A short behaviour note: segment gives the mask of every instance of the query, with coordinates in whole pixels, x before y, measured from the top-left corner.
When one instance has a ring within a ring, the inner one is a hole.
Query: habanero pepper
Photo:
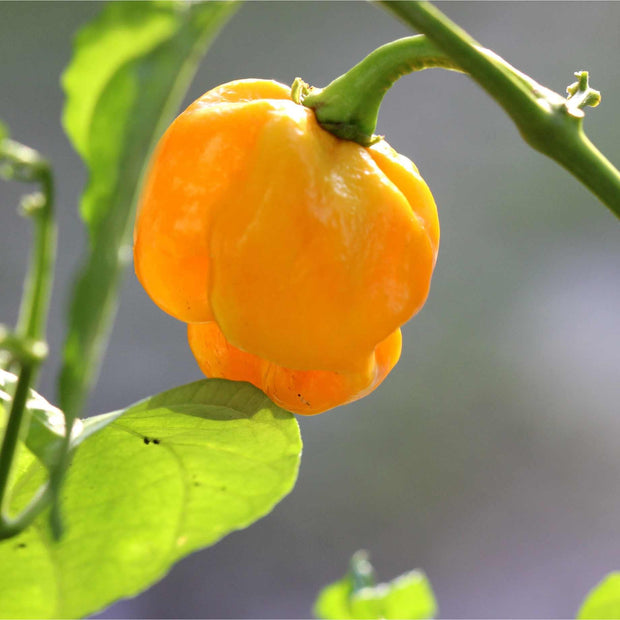
[[[279,405],[295,413],[315,414],[359,398],[376,388],[399,360],[401,345],[400,327],[421,308],[427,297],[439,242],[437,211],[431,192],[411,161],[395,152],[383,139],[368,147],[335,137],[320,126],[312,110],[291,100],[290,88],[271,80],[234,80],[212,90],[191,104],[171,125],[157,145],[143,189],[134,234],[134,258],[137,277],[156,304],[171,315],[188,323],[189,344],[206,376],[248,381],[260,388]]]

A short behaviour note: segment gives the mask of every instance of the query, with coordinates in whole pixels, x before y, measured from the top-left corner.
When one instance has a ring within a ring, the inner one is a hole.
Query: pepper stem
[[[491,51],[482,47],[465,32],[429,3],[409,0],[392,1],[379,0],[379,4],[425,35],[400,39],[378,48],[349,71],[322,89],[312,88],[299,79],[295,80],[291,95],[296,102],[313,109],[320,126],[338,137],[368,146],[381,138],[374,135],[379,107],[386,92],[399,77],[411,72],[433,67],[438,67],[466,73],[494,98],[513,120],[525,141],[532,147],[558,162],[598,197],[616,216],[620,217],[620,173],[587,138],[583,130],[584,107],[598,105],[601,95],[589,86],[587,72],[581,71],[576,74],[579,81],[569,87],[568,99],[538,83]]]
[[[460,71],[458,65],[437,48],[430,40],[423,36],[415,36],[399,39],[379,47],[346,73],[333,81],[326,87],[321,89],[310,87],[298,77],[293,84],[291,94],[294,101],[314,110],[317,119],[323,128],[340,138],[354,141],[366,147],[381,138],[374,135],[380,105],[386,92],[401,77],[412,72],[434,67]]]

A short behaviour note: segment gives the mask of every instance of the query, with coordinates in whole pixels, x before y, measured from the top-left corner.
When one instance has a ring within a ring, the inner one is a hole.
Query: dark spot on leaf
[[[145,445],[149,445],[151,443],[158,445],[160,444],[160,440],[156,438],[150,438],[146,436],[144,436],[143,439],[143,441]]]
[[[15,548],[20,549],[26,548],[27,546],[27,544],[22,542],[15,545]]]
[[[160,440],[158,439],[153,439],[152,441],[154,444],[158,445],[160,444]]]
[[[145,436],[143,439],[145,445],[148,445],[150,443],[150,439],[149,438]]]
[[[201,483],[197,481],[195,481],[194,484],[195,487],[200,487],[201,485]]]
[[[227,487],[225,486],[223,486],[219,489],[222,491],[226,491],[227,489]]]

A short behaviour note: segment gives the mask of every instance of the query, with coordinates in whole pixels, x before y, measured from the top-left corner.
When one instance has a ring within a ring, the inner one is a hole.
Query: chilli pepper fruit
[[[175,120],[163,136],[153,156],[140,201],[134,239],[135,272],[148,293],[163,310],[190,324],[215,324],[209,327],[190,325],[190,345],[201,366],[212,377],[243,378],[272,393],[295,395],[288,400],[279,395],[281,405],[294,411],[305,412],[293,386],[303,383],[298,371],[310,372],[307,382],[322,410],[348,402],[373,389],[397,361],[400,344],[394,346],[394,332],[421,308],[427,296],[439,241],[439,227],[434,199],[414,165],[381,140],[368,148],[333,136],[319,125],[313,111],[292,101],[289,87],[268,80],[241,80],[221,85],[202,96]],[[216,351],[207,355],[198,342],[201,335]]]
[[[338,405],[346,404],[367,395],[379,385],[396,364],[400,356],[402,338],[399,328],[376,346],[371,362],[365,372],[342,373],[320,370],[292,370],[238,349],[228,342],[215,322],[188,324],[188,341],[200,368],[209,377],[222,377],[232,380],[249,382],[259,387],[278,405],[293,412],[306,415],[321,413]]]

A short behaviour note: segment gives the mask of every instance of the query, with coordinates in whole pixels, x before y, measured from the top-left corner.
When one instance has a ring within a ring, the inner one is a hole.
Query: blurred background
[[[620,568],[620,285],[620,227],[609,211],[562,169],[525,145],[504,112],[467,77],[434,69],[402,79],[384,100],[378,129],[396,149],[415,161],[435,194],[442,225],[442,243],[430,298],[421,313],[405,327],[402,360],[380,389],[362,401],[314,418],[299,418],[305,445],[298,486],[266,519],[179,563],[162,582],[135,599],[118,602],[99,618],[150,617],[262,618],[309,617],[317,590],[344,574],[353,551],[368,548],[381,580],[418,566],[427,572],[438,598],[441,618],[572,618],[586,592],[609,571]],[[52,355],[41,376],[40,391],[53,402],[69,287],[86,243],[76,206],[86,179],[83,166],[62,132],[60,74],[70,58],[72,33],[102,8],[93,2],[0,3],[0,116],[16,139],[37,148],[55,164],[60,231],[58,267],[49,326]],[[481,42],[548,87],[562,93],[576,70],[589,69],[593,86],[604,93],[601,107],[588,111],[585,126],[591,138],[616,165],[620,165],[620,3],[445,2],[439,7]],[[246,3],[219,36],[194,81],[186,103],[223,81],[254,76],[291,83],[297,75],[320,87],[352,66],[377,46],[411,32],[383,10],[362,2],[252,2]],[[184,326],[155,308],[130,271],[125,279],[120,310],[99,381],[88,406],[89,414],[108,411],[201,376],[186,343]],[[30,227],[14,211],[22,186],[0,184],[0,321],[14,322],[30,241]]]

